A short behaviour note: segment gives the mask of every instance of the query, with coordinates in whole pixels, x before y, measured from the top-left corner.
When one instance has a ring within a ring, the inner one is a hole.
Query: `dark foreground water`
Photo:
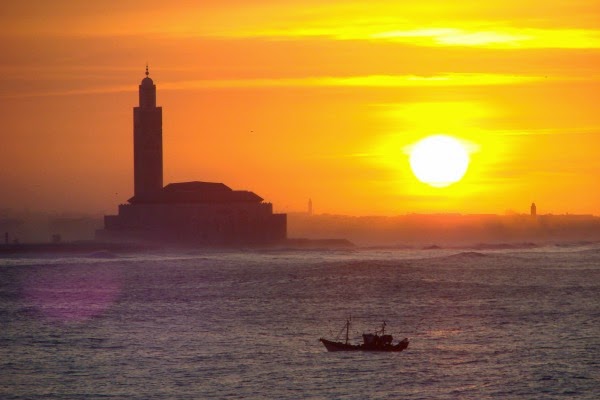
[[[363,250],[347,252],[272,252],[196,253],[143,256],[127,256],[99,253],[80,258],[0,259],[0,398],[5,399],[301,399],[489,399],[600,399],[600,247],[580,247],[470,252],[458,250],[415,251],[399,250]],[[384,318],[396,338],[411,337],[410,347],[402,353],[327,353],[317,338],[336,336],[350,313],[354,318],[353,337],[376,327]]]

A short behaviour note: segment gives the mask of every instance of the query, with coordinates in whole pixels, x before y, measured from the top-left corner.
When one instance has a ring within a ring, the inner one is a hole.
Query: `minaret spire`
[[[150,77],[148,63],[146,63],[145,75],[139,86],[139,106],[134,108],[134,196],[137,201],[147,201],[153,198],[162,190],[163,184],[162,131],[162,108],[156,106],[156,86]]]

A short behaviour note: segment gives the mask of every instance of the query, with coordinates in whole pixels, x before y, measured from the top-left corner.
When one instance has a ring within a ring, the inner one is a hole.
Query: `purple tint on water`
[[[121,292],[121,280],[117,271],[108,269],[90,268],[86,267],[74,268],[47,267],[37,269],[23,281],[23,294],[24,300],[34,307],[41,315],[51,320],[68,323],[73,322],[81,322],[102,315],[116,300]]]

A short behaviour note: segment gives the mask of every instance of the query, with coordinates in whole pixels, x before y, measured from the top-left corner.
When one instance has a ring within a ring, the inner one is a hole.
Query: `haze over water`
[[[0,260],[0,397],[4,399],[141,399],[180,398],[364,399],[497,398],[593,399],[600,397],[600,245],[520,250],[484,251],[442,250],[390,250],[175,253],[146,255],[92,254],[83,257],[7,258]],[[377,328],[384,318],[395,339],[410,337],[410,347],[402,353],[328,353],[317,338],[337,336],[348,314],[355,318],[351,334],[357,342],[362,332]]]

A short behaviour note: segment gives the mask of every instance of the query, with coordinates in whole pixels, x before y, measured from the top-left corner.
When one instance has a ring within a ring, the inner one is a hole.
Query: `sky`
[[[583,0],[396,1],[303,0],[107,1],[99,2],[27,0],[0,4],[0,188],[0,209],[111,214],[133,194],[133,111],[146,64],[157,87],[157,104],[163,107],[164,183],[187,181],[223,182],[234,189],[255,191],[279,212],[304,211],[311,197],[315,212],[355,215],[395,215],[411,213],[527,213],[532,202],[537,204],[538,214],[600,214],[600,21],[600,1]],[[463,179],[447,187],[433,187],[417,180],[409,165],[410,151],[418,140],[441,133],[457,139],[469,152],[470,164]]]

